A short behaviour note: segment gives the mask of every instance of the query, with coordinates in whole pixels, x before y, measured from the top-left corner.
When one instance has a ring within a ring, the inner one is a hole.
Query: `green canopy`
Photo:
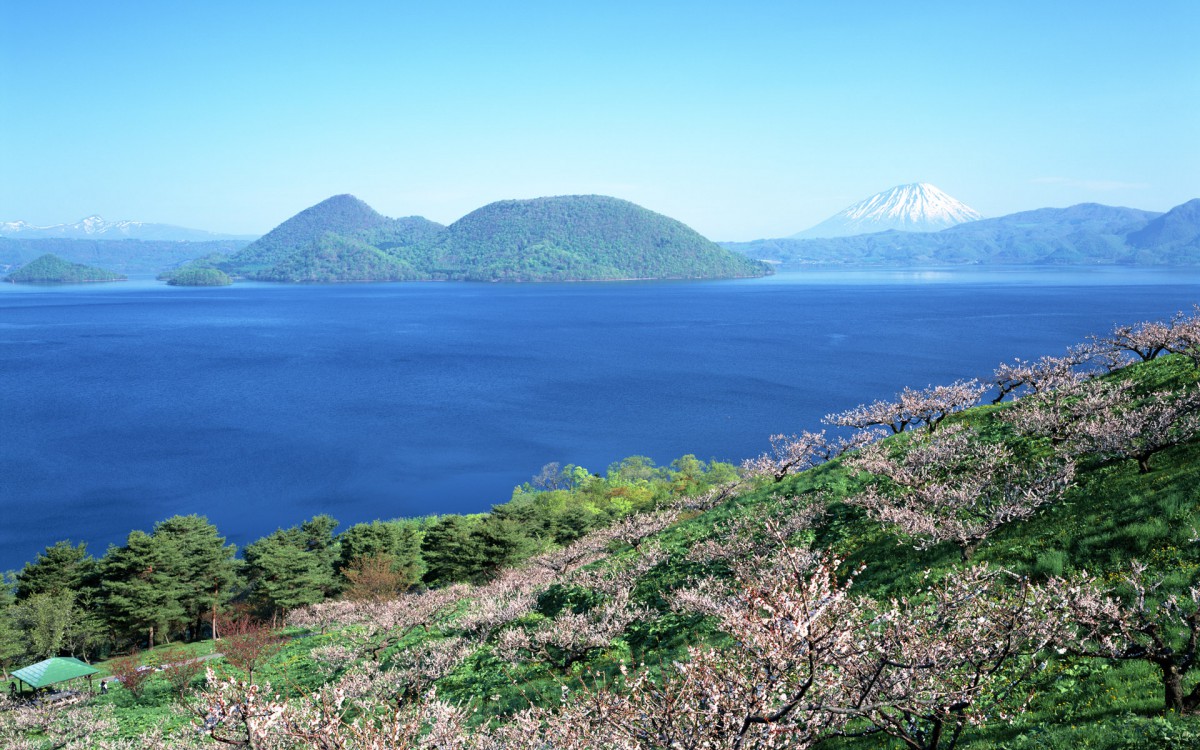
[[[70,657],[54,657],[12,672],[11,675],[34,688],[40,688],[56,683],[97,673],[100,671],[80,660]]]

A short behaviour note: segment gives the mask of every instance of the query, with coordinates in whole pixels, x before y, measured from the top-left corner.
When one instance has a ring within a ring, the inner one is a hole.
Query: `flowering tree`
[[[886,427],[895,435],[912,426],[925,425],[931,434],[947,416],[976,404],[988,387],[975,379],[954,381],[951,385],[931,386],[920,391],[906,387],[892,402],[878,401],[839,413],[827,415],[823,420],[831,425],[864,429],[874,426]]]
[[[1091,354],[1081,349],[1073,349],[1064,357],[1055,357],[1045,356],[1033,362],[1017,359],[1009,363],[1003,363],[996,368],[992,382],[997,394],[992,403],[996,405],[1011,393],[1014,397],[1021,392],[1035,394],[1073,387],[1086,377],[1075,368],[1089,360]]]
[[[1071,442],[1076,452],[1136,460],[1140,474],[1150,472],[1150,458],[1166,449],[1190,440],[1200,433],[1200,391],[1192,390],[1179,397],[1169,393],[1156,393],[1142,399],[1135,399],[1126,392],[1102,404],[1100,408],[1083,416],[1076,426]]]
[[[719,652],[693,648],[690,662],[673,681],[655,687],[662,702],[680,703],[680,696],[692,695],[689,706],[677,705],[673,710],[688,727],[699,724],[720,747],[758,747],[782,746],[803,747],[818,740],[840,722],[835,715],[814,708],[837,700],[845,668],[859,650],[854,631],[854,602],[849,595],[854,575],[843,580],[837,572],[842,560],[822,557],[801,548],[787,547],[771,557],[768,568],[747,565],[738,575],[732,588],[711,578],[676,595],[675,607],[712,616],[735,643],[735,648]]]
[[[1200,305],[1196,305],[1192,315],[1181,319],[1174,327],[1176,335],[1174,341],[1166,348],[1172,353],[1181,354],[1189,358],[1195,368],[1200,368]]]
[[[336,624],[343,627],[343,636],[359,651],[377,658],[386,650],[393,647],[415,630],[428,629],[446,620],[462,599],[468,598],[475,588],[462,584],[418,593],[405,594],[390,600],[351,602],[344,601],[326,602],[298,609],[289,613],[288,622],[295,626],[326,629]]]
[[[109,664],[109,670],[113,677],[136,699],[140,700],[149,680],[153,675],[153,668],[145,664],[138,651],[134,650],[127,656],[111,660]]]
[[[894,449],[879,443],[868,447],[851,460],[851,467],[874,474],[879,480],[846,502],[863,507],[876,519],[917,540],[916,547],[921,550],[948,540],[958,545],[964,560],[968,559],[978,544],[1002,524],[1029,517],[1041,506],[1058,499],[1074,477],[1074,463],[1065,460],[1019,467],[1011,451],[1002,445],[983,443],[963,426],[957,426],[913,444],[901,455],[896,455]]]
[[[1149,361],[1179,346],[1180,335],[1185,329],[1185,320],[1182,313],[1177,313],[1167,322],[1157,321],[1149,321],[1128,325],[1117,325],[1107,337],[1092,337],[1097,345],[1119,352],[1126,352],[1136,356],[1142,361]]]
[[[1193,586],[1183,595],[1162,593],[1163,579],[1150,577],[1144,564],[1134,562],[1124,586],[1114,586],[1086,572],[1069,579],[1055,578],[1047,585],[1066,615],[1067,629],[1061,644],[1068,652],[1076,655],[1117,660],[1136,660],[1151,663],[1160,670],[1165,709],[1179,713],[1200,711],[1200,681],[1196,681],[1189,692],[1184,683],[1200,670],[1200,588]]]
[[[254,671],[258,669],[282,648],[284,639],[263,622],[247,617],[242,617],[222,623],[223,637],[221,647],[226,662],[246,673],[248,682],[254,683]]]
[[[1044,663],[1041,653],[1060,633],[1060,618],[1055,617],[1053,599],[1024,579],[984,566],[975,566],[908,598],[885,603],[864,602],[856,614],[860,624],[856,633],[864,649],[848,662],[846,687],[840,701],[826,707],[831,713],[868,720],[871,731],[892,735],[914,750],[941,750],[955,747],[965,727],[1023,710],[1032,696],[1015,693],[1020,684]]]
[[[865,429],[856,433],[850,438],[830,440],[823,431],[816,433],[805,431],[800,434],[787,436],[780,434],[770,436],[771,450],[755,458],[744,461],[741,468],[744,476],[749,477],[769,476],[774,482],[780,482],[789,475],[799,473],[877,440],[882,436],[875,430]]]
[[[1000,419],[1010,424],[1018,434],[1034,437],[1046,437],[1054,446],[1061,446],[1070,442],[1078,435],[1079,425],[1085,420],[1093,418],[1097,415],[1110,413],[1132,399],[1130,381],[1108,381],[1081,382],[1051,390],[1045,390],[1019,399],[1013,407],[1000,413]]]

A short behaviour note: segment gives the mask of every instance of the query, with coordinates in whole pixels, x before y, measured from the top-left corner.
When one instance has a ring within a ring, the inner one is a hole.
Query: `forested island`
[[[62,284],[119,281],[126,280],[125,276],[100,268],[66,261],[53,254],[45,254],[22,266],[7,276],[4,280],[14,283],[51,283]]]
[[[201,516],[173,516],[95,558],[69,541],[46,548],[0,591],[0,666],[5,672],[48,656],[80,655],[120,679],[107,694],[54,710],[0,701],[0,742],[100,748],[211,747],[231,743],[264,747],[631,748],[682,747],[990,749],[1193,747],[1200,734],[1200,570],[1195,550],[1200,519],[1200,317],[1199,311],[1164,321],[1120,325],[1056,356],[999,363],[991,380],[903,388],[893,397],[827,415],[825,425],[765,438],[763,453],[736,466],[684,457],[664,468],[634,456],[596,475],[581,467],[550,464],[489,513],[380,521],[343,530],[325,514],[236,550]]]
[[[189,266],[175,271],[160,275],[160,279],[166,280],[169,286],[226,286],[232,284],[232,280],[228,275],[216,268],[197,266]]]
[[[352,195],[338,195],[301,212],[228,259],[199,259],[188,267],[215,268],[234,277],[280,282],[417,281],[440,280],[493,281],[570,281],[642,279],[700,279],[762,276],[771,272],[768,266],[719,247],[682,223],[623,200],[602,196],[569,196],[497,202],[483,207],[446,227],[421,217],[386,218]]]

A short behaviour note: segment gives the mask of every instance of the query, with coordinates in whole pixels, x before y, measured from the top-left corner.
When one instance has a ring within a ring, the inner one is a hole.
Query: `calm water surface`
[[[825,271],[732,282],[531,285],[433,284],[294,286],[244,284],[218,289],[176,289],[153,282],[37,288],[0,284],[0,570],[17,567],[59,538],[86,541],[97,555],[128,532],[177,513],[203,513],[238,545],[323,511],[349,523],[408,515],[486,510],[551,460],[599,470],[627,455],[642,454],[662,464],[686,453],[736,462],[765,448],[769,434],[819,428],[822,415],[914,386],[988,375],[1001,359],[1055,354],[1112,324],[1163,317],[1200,301],[1197,270],[1019,270],[1004,271]]]

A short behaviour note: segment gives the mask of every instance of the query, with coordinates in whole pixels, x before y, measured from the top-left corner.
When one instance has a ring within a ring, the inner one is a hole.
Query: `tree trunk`
[[[970,562],[971,558],[977,550],[983,540],[981,539],[976,539],[960,544],[961,561],[965,563]]]
[[[1161,664],[1160,666],[1163,670],[1164,702],[1166,711],[1172,711],[1178,714],[1182,714],[1184,710],[1184,698],[1182,684],[1182,676],[1175,665]]]
[[[1140,455],[1136,457],[1140,474],[1146,474],[1150,472],[1150,455]]]
[[[155,641],[154,640],[154,634],[155,630],[154,626],[150,626],[148,634],[148,648],[153,650]]]
[[[1200,709],[1200,682],[1194,686],[1192,691],[1183,700],[1183,709],[1185,713],[1193,713]]]

